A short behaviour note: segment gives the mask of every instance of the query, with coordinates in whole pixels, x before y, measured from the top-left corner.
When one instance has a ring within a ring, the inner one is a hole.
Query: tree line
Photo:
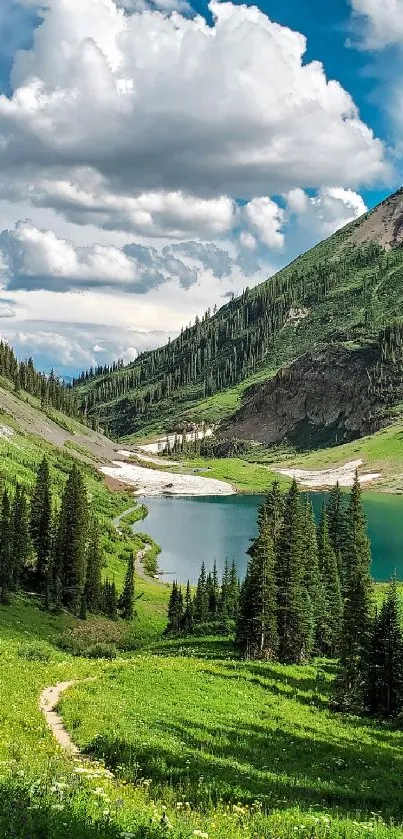
[[[0,375],[12,382],[16,393],[24,391],[40,400],[42,408],[51,407],[56,409],[69,416],[78,416],[78,401],[73,390],[69,389],[57,378],[52,370],[48,376],[36,371],[32,358],[19,362],[16,357],[12,347],[3,341],[0,341]]]
[[[230,632],[234,627],[238,612],[240,588],[235,562],[230,563],[226,560],[221,582],[219,582],[216,564],[214,562],[213,571],[207,573],[203,561],[194,595],[188,580],[184,595],[181,586],[174,582],[171,591],[168,607],[168,617],[167,634],[183,632],[201,634],[205,631]]]
[[[248,564],[232,616],[235,623],[235,642],[244,658],[279,662],[283,664],[302,664],[316,657],[326,657],[337,661],[334,700],[339,708],[379,715],[391,716],[403,712],[403,634],[396,580],[392,581],[387,595],[380,609],[375,608],[371,575],[371,552],[359,481],[357,475],[347,501],[338,484],[330,493],[317,525],[309,499],[300,494],[295,480],[286,494],[281,491],[278,482],[274,482],[258,515],[258,532],[248,551]],[[216,572],[207,576],[203,567],[193,599],[188,584],[184,601],[180,587],[175,583],[171,594],[167,631],[194,631],[196,615],[206,631],[220,601]],[[232,579],[236,580],[236,569],[232,568]],[[228,566],[223,577],[228,580]]]
[[[105,563],[100,542],[99,523],[91,514],[84,479],[76,463],[71,467],[62,495],[60,505],[56,505],[51,486],[49,464],[46,456],[39,466],[30,504],[24,488],[17,486],[13,496],[4,488],[1,502],[0,525],[0,602],[6,606],[10,601],[10,594],[21,588],[31,587],[43,597],[45,608],[49,610],[64,609],[85,620],[88,611],[92,613],[101,612],[115,619],[120,615],[125,619],[132,619],[134,612],[134,559],[132,552],[128,552],[126,577],[123,592],[119,595],[114,581],[102,580],[102,569]]]

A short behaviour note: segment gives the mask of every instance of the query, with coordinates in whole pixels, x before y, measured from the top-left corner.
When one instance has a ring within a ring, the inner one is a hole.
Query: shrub
[[[87,647],[84,654],[86,658],[101,658],[111,660],[115,659],[117,656],[117,648],[113,645],[99,642]]]
[[[21,646],[18,650],[18,655],[22,658],[24,658],[29,661],[33,661],[48,662],[51,658],[51,653],[45,646],[37,645],[31,644],[33,645],[29,645]]]

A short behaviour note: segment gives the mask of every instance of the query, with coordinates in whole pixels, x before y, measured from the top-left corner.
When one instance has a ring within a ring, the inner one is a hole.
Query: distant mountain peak
[[[398,245],[403,242],[403,186],[398,191],[384,200],[355,224],[352,232],[351,239],[356,245],[362,245],[370,241],[377,242],[383,247],[388,250]]]

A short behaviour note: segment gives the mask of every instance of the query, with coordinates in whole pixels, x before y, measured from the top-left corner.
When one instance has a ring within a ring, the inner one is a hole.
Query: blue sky
[[[32,353],[40,365],[66,373],[120,356],[129,361],[140,350],[161,343],[204,310],[264,278],[400,186],[403,131],[401,80],[403,45],[403,0],[385,5],[379,0],[265,0],[257,9],[238,3],[191,4],[184,0],[50,0],[40,16],[33,0],[5,0],[0,11],[0,201],[0,334],[15,345],[20,357]],[[202,28],[195,15],[205,16],[209,28]]]

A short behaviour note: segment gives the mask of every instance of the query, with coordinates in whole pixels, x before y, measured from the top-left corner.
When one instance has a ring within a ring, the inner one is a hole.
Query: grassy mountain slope
[[[274,277],[229,302],[213,315],[209,313],[192,327],[185,329],[179,338],[156,351],[145,353],[128,367],[90,377],[79,383],[78,390],[82,405],[89,414],[95,414],[119,437],[166,427],[186,418],[211,420],[228,416],[244,390],[256,380],[270,377],[274,371],[319,345],[340,344],[348,347],[377,346],[379,330],[401,318],[403,302],[403,250],[400,246],[403,214],[403,193],[399,191],[380,206],[300,257]]]

